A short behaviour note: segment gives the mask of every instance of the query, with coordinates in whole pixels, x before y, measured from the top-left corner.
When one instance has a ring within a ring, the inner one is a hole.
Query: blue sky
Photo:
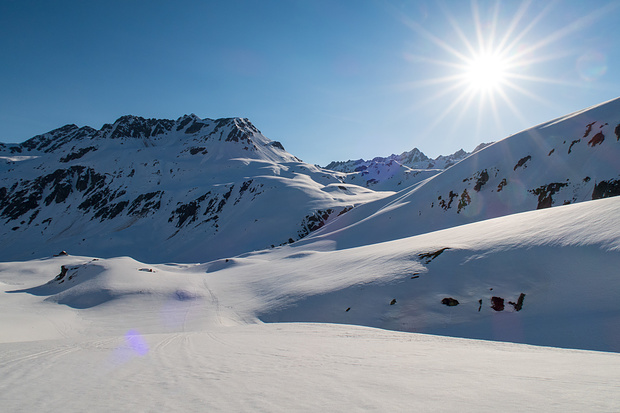
[[[268,138],[281,141],[287,150],[307,162],[324,165],[330,161],[385,156],[417,147],[431,157],[461,149],[472,150],[478,143],[498,140],[527,127],[620,96],[620,1],[470,1],[336,0],[119,1],[56,1],[0,0],[0,142],[19,142],[68,123],[99,128],[125,114],[173,119],[190,112],[208,118],[240,116],[249,118]],[[488,54],[502,52],[503,74],[498,85],[471,86],[466,63],[481,55],[481,43]]]

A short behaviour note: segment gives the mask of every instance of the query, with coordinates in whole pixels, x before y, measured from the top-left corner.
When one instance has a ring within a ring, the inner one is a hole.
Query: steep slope
[[[339,249],[390,240],[519,212],[613,196],[620,194],[620,99],[608,102],[529,129],[488,146],[440,173],[392,196],[357,208],[328,228],[316,233],[316,237],[337,241]]]
[[[1,149],[0,208],[1,259],[6,260],[49,255],[61,250],[103,256],[129,255],[145,261],[203,261],[298,240],[355,205],[386,195],[340,182],[338,174],[306,164],[285,151],[281,144],[267,139],[246,119],[235,118],[212,120],[190,115],[173,121],[126,116],[97,130],[70,125],[31,139],[19,145],[6,145]]]

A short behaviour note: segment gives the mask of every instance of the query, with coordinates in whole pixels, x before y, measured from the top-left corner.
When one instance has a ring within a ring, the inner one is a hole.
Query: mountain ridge
[[[266,138],[249,120],[242,118],[202,119],[193,114],[169,120],[126,115],[98,130],[69,124],[19,144],[0,146],[0,210],[3,259],[22,259],[66,250],[103,256],[131,255],[143,261],[206,261],[291,243],[328,239],[337,240],[340,248],[382,242],[510,214],[620,194],[620,98],[544,123],[491,144],[480,144],[471,155],[461,150],[450,156],[435,158],[443,163],[444,169],[412,169],[429,160],[419,149],[388,157],[339,164],[340,172],[302,162],[279,143]]]
[[[393,195],[359,207],[330,227],[322,229],[310,238],[337,239],[341,248],[359,246],[363,238],[365,243],[382,242],[524,211],[620,195],[620,99],[616,99],[542,124],[500,140],[473,154],[451,167]]]
[[[360,202],[384,195],[342,183],[337,173],[306,164],[284,150],[282,145],[265,137],[245,118],[201,119],[194,115],[186,115],[174,121],[125,116],[97,130],[69,125],[35,137],[20,145],[1,148],[0,213],[5,257],[24,257],[44,251],[48,254],[59,248],[87,253],[91,247],[109,256],[126,253],[149,260],[165,259],[200,260],[215,259],[233,252],[242,253],[248,249],[265,248],[297,240]],[[167,245],[167,254],[157,253],[158,246]]]

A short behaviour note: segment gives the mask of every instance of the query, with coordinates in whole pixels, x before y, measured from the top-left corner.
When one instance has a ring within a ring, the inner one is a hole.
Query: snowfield
[[[3,410],[16,412],[37,410],[75,412],[82,411],[253,411],[285,412],[296,411],[432,411],[447,409],[462,411],[585,411],[618,412],[619,358],[617,354],[558,349],[394,332],[361,327],[320,324],[268,324],[209,329],[205,331],[142,335],[132,330],[121,336],[83,338],[75,340],[36,341],[16,344],[0,344],[2,361],[0,383]]]
[[[199,411],[284,411],[401,410],[520,411],[618,411],[620,378],[620,313],[618,306],[620,251],[620,232],[615,219],[620,213],[620,198],[616,197],[503,217],[385,243],[340,250],[332,243],[310,238],[304,243],[198,264],[144,264],[127,257],[107,259],[67,256],[0,264],[0,284],[4,292],[0,305],[0,401],[7,411],[57,410],[70,411],[182,410]],[[492,297],[505,298],[505,309],[496,312]],[[441,304],[447,296],[460,302],[455,307]],[[515,303],[521,293],[526,295],[518,312]],[[427,333],[476,338],[480,340],[420,334]]]

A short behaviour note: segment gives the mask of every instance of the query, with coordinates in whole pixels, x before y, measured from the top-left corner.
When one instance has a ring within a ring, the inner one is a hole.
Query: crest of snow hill
[[[35,258],[66,249],[76,254],[107,256],[129,255],[144,262],[206,261],[294,242],[306,237],[313,239],[327,238],[337,240],[338,249],[390,240],[518,212],[620,195],[620,100],[615,100],[538,126],[492,144],[482,144],[472,153],[461,152],[431,160],[417,149],[385,158],[331,163],[324,168],[304,163],[284,150],[282,145],[263,136],[246,118],[209,119],[188,115],[172,120],[125,116],[97,130],[89,127],[65,126],[19,144],[0,144],[0,205],[2,260]]]

